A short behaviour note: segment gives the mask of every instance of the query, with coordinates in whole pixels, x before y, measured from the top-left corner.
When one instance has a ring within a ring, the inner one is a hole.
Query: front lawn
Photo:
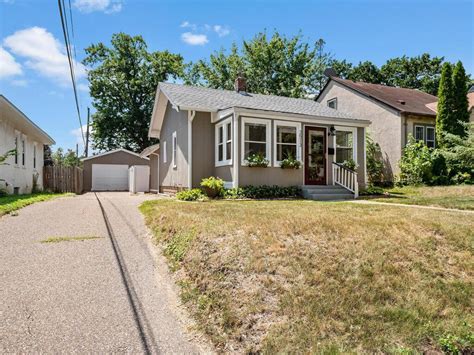
[[[50,199],[63,196],[69,195],[71,194],[46,193],[35,193],[37,194],[14,195],[9,195],[0,197],[0,216],[7,214],[31,204],[42,201],[50,200]]]
[[[340,352],[398,352],[442,350],[449,346],[472,350],[474,346],[472,299],[474,292],[474,223],[472,216],[457,212],[415,209],[407,216],[407,210],[394,207],[345,203],[325,203],[309,201],[236,201],[184,202],[173,200],[156,200],[143,203],[141,209],[177,276],[182,287],[182,298],[196,318],[201,329],[222,351],[283,353]]]
[[[397,203],[408,204],[423,205],[448,208],[474,210],[474,185],[458,185],[454,186],[417,187],[410,186],[398,187],[387,190],[389,196],[373,199],[376,201]]]

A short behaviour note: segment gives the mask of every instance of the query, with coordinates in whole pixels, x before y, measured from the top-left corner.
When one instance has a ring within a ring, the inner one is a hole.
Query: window
[[[18,135],[16,135],[14,140],[15,148],[15,152],[14,161],[16,165],[18,164],[19,148],[19,139]]]
[[[333,109],[337,109],[337,98],[334,98],[327,101],[327,106]]]
[[[416,142],[417,141],[425,141],[424,134],[424,126],[415,126],[415,134],[414,134]]]
[[[356,162],[356,157],[354,147],[355,139],[355,135],[354,131],[337,129],[335,138],[336,152],[335,161],[338,163],[342,163],[345,161],[352,159]]]
[[[295,159],[300,160],[300,135],[301,125],[298,123],[279,121],[275,121],[274,130],[274,149],[275,153],[274,160],[274,165],[279,166],[281,161],[291,157]]]
[[[216,152],[215,165],[219,166],[232,164],[232,123],[230,118],[221,123],[217,124],[215,129],[216,135]]]
[[[167,163],[167,154],[166,145],[166,141],[164,141],[163,144],[162,154],[163,156],[163,163]]]
[[[22,154],[22,166],[25,166],[26,150],[25,152],[26,148],[26,144],[25,139],[26,139],[23,135],[21,140]]]
[[[173,132],[172,139],[172,162],[173,168],[177,168],[177,136],[176,132]]]
[[[33,148],[33,168],[36,169],[36,155],[37,145],[38,144],[34,143]]]
[[[433,148],[435,147],[435,128],[434,126],[422,125],[415,125],[414,128],[414,137],[416,141],[421,141],[425,143],[428,147]]]
[[[431,148],[434,148],[435,146],[435,127],[426,126],[426,145]]]
[[[246,166],[246,159],[253,154],[262,154],[266,159],[270,160],[270,120],[247,118],[242,118],[242,164]]]

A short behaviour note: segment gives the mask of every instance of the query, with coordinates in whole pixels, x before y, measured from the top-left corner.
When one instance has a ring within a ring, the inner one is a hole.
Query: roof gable
[[[120,152],[123,152],[141,158],[145,160],[149,160],[149,158],[140,156],[140,154],[121,148],[98,154],[94,155],[84,158],[81,159],[81,161],[84,161],[93,159],[104,156],[109,155]]]

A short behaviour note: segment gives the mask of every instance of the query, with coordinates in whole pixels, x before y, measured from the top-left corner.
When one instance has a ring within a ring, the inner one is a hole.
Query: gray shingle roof
[[[218,111],[233,107],[236,107],[269,111],[335,118],[341,118],[356,119],[349,114],[335,110],[309,99],[298,99],[271,95],[253,94],[251,93],[243,94],[233,91],[175,84],[169,83],[160,83],[159,88],[175,106],[191,108],[198,110]]]

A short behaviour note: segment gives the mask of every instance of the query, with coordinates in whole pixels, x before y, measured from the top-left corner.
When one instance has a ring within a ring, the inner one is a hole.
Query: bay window
[[[274,126],[274,166],[279,166],[282,160],[287,159],[292,159],[301,160],[300,153],[300,133],[301,127],[300,123],[289,122],[279,121],[275,121]]]
[[[216,124],[215,129],[216,144],[215,151],[215,166],[232,165],[232,124],[231,117],[218,124]]]
[[[355,138],[355,131],[349,129],[345,130],[341,128],[336,129],[335,142],[335,146],[336,150],[335,161],[338,163],[342,163],[345,161],[353,160],[356,161],[355,146],[356,139]]]
[[[258,154],[263,156],[265,159],[270,160],[270,140],[271,136],[270,131],[271,120],[248,118],[243,117],[242,120],[242,164],[246,166],[246,161],[250,156]]]

